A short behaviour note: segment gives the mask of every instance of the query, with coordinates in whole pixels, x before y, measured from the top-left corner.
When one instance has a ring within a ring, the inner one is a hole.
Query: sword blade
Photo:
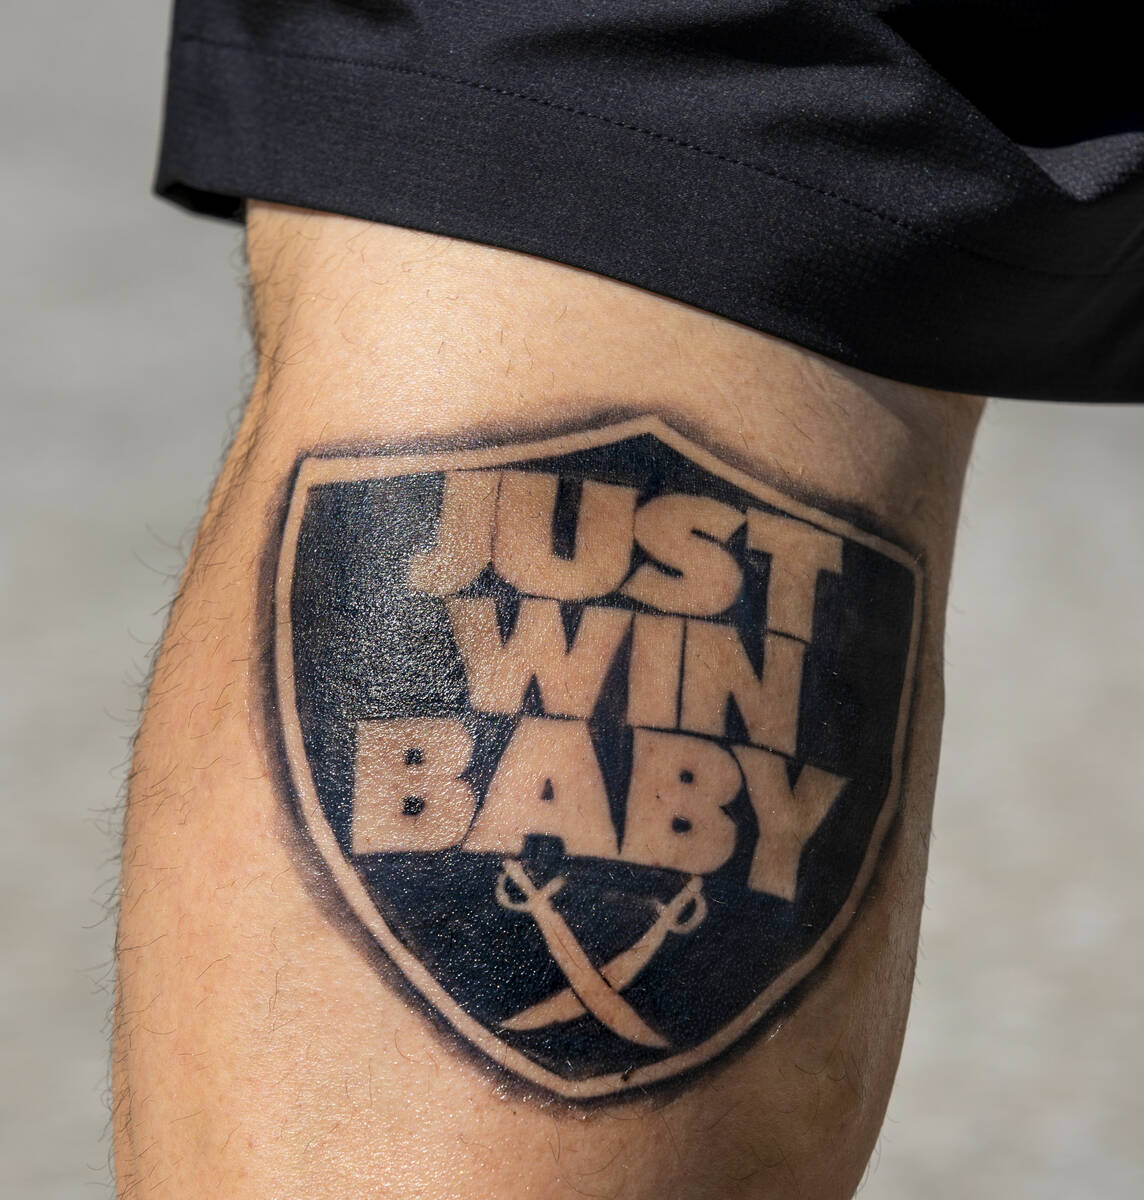
[[[605,980],[617,993],[630,985],[659,950],[682,910],[699,895],[700,882],[693,876],[689,883],[663,908],[654,922],[637,941],[598,969]],[[502,1022],[503,1027],[515,1031],[524,1031],[573,1020],[585,1013],[585,1006],[569,986]]]
[[[618,993],[632,983],[661,946],[668,930],[662,913],[654,925],[634,944],[611,959],[598,970],[610,987]],[[553,995],[522,1011],[503,1023],[504,1028],[521,1031],[539,1028],[549,1024],[567,1022],[585,1013],[585,1007],[571,987],[566,987]]]
[[[665,1048],[671,1044],[646,1023],[635,1010],[610,984],[592,963],[564,919],[552,906],[548,899],[537,893],[530,910],[545,941],[550,954],[568,980],[573,993],[586,1009],[610,1030],[626,1040],[652,1048]]]

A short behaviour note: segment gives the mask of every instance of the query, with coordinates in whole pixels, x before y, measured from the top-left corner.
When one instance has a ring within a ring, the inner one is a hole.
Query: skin
[[[124,836],[114,1063],[116,1165],[121,1196],[614,1197],[849,1197],[859,1182],[882,1121],[901,1046],[913,975],[940,730],[943,614],[961,483],[982,401],[864,376],[767,336],[622,284],[524,255],[342,218],[252,203],[247,228],[259,372],[247,412],[212,496],[159,653],[134,760]],[[768,1033],[678,1087],[581,1107],[514,1081],[440,1031],[376,965],[288,816],[266,724],[267,565],[295,459],[310,448],[414,446],[462,437],[484,443],[531,441],[568,422],[606,423],[617,415],[653,414],[779,490],[886,531],[925,562],[924,619],[901,812],[855,922],[828,961]]]

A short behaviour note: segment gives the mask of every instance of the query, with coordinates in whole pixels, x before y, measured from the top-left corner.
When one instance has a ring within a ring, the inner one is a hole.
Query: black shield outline
[[[300,461],[283,526],[274,585],[273,652],[277,713],[288,772],[305,830],[352,912],[416,991],[454,1030],[499,1066],[564,1098],[585,1100],[641,1089],[696,1069],[724,1052],[748,1033],[819,966],[849,927],[873,874],[899,801],[909,713],[914,690],[922,611],[921,569],[916,559],[901,548],[838,517],[795,500],[729,464],[655,417],[645,417],[528,443],[418,454],[365,453],[341,456],[309,455]],[[849,894],[817,942],[764,989],[751,1004],[706,1041],[654,1063],[632,1070],[576,1080],[564,1079],[532,1061],[466,1013],[386,923],[351,864],[343,854],[323,812],[304,745],[296,698],[290,602],[296,550],[309,490],[319,484],[362,481],[449,470],[491,468],[593,448],[649,434],[713,474],[791,516],[868,547],[909,569],[914,581],[911,630],[891,757],[890,780],[862,862]]]

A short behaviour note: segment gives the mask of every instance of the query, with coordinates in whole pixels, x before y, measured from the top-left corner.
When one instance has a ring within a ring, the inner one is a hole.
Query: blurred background
[[[187,547],[250,374],[242,317],[239,231],[187,217],[148,196],[160,111],[167,14],[161,1],[6,5],[0,15],[0,252],[0,429],[0,772],[0,1194],[72,1199],[109,1193],[107,1081],[113,893],[119,800],[143,679]],[[1144,1195],[1144,871],[1144,410],[997,403],[987,411],[971,471],[953,585],[947,652],[948,713],[915,1002],[894,1100],[862,1194],[865,1200],[960,1200],[965,1197],[1126,1200]]]

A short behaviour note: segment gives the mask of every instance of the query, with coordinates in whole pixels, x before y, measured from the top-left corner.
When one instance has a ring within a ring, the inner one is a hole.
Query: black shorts
[[[1144,399],[1144,85],[1130,5],[988,0],[451,0],[176,0],[166,120],[157,184],[160,193],[201,212],[238,218],[248,197],[325,210],[524,251],[616,278],[752,326],[876,374],[934,387],[998,395],[1100,400]]]

